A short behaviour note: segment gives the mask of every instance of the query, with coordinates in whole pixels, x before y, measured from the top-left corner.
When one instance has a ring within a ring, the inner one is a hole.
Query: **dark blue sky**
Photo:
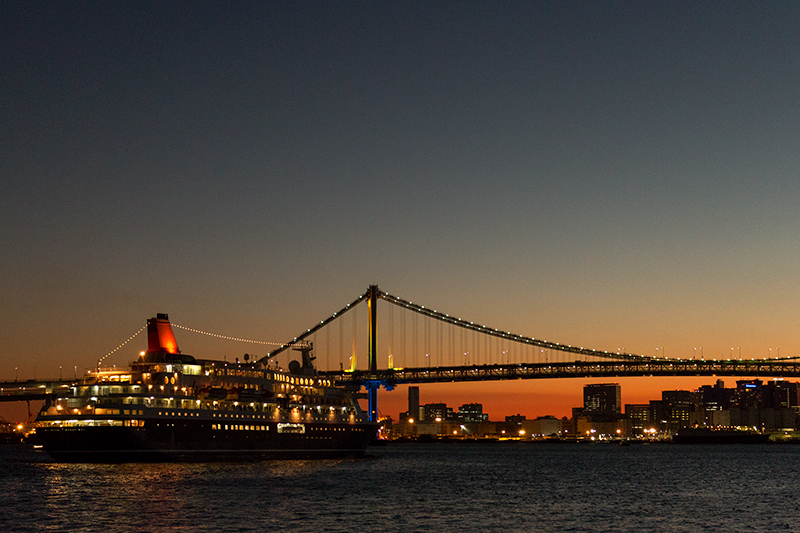
[[[0,340],[6,378],[16,365],[32,375],[33,361],[51,373],[61,362],[86,367],[160,310],[177,322],[245,337],[285,340],[341,307],[373,283],[394,294],[517,333],[599,348],[686,355],[697,345],[723,357],[733,345],[755,358],[780,345],[783,354],[800,352],[798,317],[800,118],[800,5],[796,2],[403,2],[0,2],[0,110],[0,224],[2,235]]]

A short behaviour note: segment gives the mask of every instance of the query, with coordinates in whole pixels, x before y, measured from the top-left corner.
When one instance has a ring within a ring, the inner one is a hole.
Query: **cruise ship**
[[[54,460],[72,462],[210,461],[219,460],[258,460],[278,458],[331,458],[363,455],[378,428],[360,407],[355,393],[334,385],[330,379],[319,375],[314,368],[310,343],[293,347],[301,353],[301,360],[290,362],[288,372],[261,361],[232,362],[198,359],[180,352],[167,314],[159,314],[147,321],[148,349],[125,370],[97,369],[72,386],[69,394],[47,401],[37,416],[35,439]]]

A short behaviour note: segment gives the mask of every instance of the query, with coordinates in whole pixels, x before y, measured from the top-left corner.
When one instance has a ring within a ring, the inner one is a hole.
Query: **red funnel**
[[[178,346],[167,315],[160,313],[154,318],[148,319],[147,323],[148,341],[148,353],[155,352],[166,352],[172,354],[179,354]]]

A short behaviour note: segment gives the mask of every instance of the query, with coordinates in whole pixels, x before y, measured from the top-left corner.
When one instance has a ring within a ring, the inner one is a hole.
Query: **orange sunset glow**
[[[3,257],[0,267],[0,381],[79,376],[98,365],[125,366],[149,346],[145,337],[130,337],[159,312],[184,328],[161,347],[202,358],[261,357],[339,311],[373,284],[393,295],[464,320],[548,342],[671,359],[750,359],[800,356],[798,172],[800,165],[796,9],[790,2],[763,11],[760,6],[640,6],[632,10],[584,3],[519,3],[463,9],[442,4],[297,7],[283,2],[199,10],[196,20],[174,5],[120,10],[103,2],[30,7],[14,2],[6,14],[2,143],[0,147],[0,221]],[[379,367],[395,367],[535,362],[546,356],[566,363],[573,354],[505,355],[506,346],[469,338],[407,316],[381,302],[378,309]],[[582,379],[421,385],[422,402],[481,402],[494,419],[511,414],[564,416],[581,401]],[[367,307],[363,305],[311,337],[319,369],[366,368]],[[664,389],[689,389],[716,381],[711,377],[606,379],[622,385],[623,404],[658,398]],[[406,401],[404,387],[379,393],[379,411],[396,417]],[[285,369],[290,355],[277,358]]]

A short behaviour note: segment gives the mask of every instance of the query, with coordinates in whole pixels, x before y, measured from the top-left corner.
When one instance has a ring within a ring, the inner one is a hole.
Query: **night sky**
[[[22,2],[0,1],[0,250],[0,379],[51,377],[90,367],[160,311],[179,324],[246,338],[284,342],[355,299],[370,284],[409,300],[504,330],[567,344],[689,358],[702,345],[705,358],[755,357],[800,355],[800,244],[800,3],[794,2]],[[422,386],[422,402],[483,402],[492,419],[515,413],[561,415],[581,402],[582,380],[498,384]],[[714,382],[712,377],[689,380],[623,380],[624,404],[660,397],[660,390]],[[204,338],[176,331],[182,350],[200,357],[221,355]],[[381,396],[384,415],[405,410],[405,388]],[[143,336],[106,360],[124,366],[145,344]]]

